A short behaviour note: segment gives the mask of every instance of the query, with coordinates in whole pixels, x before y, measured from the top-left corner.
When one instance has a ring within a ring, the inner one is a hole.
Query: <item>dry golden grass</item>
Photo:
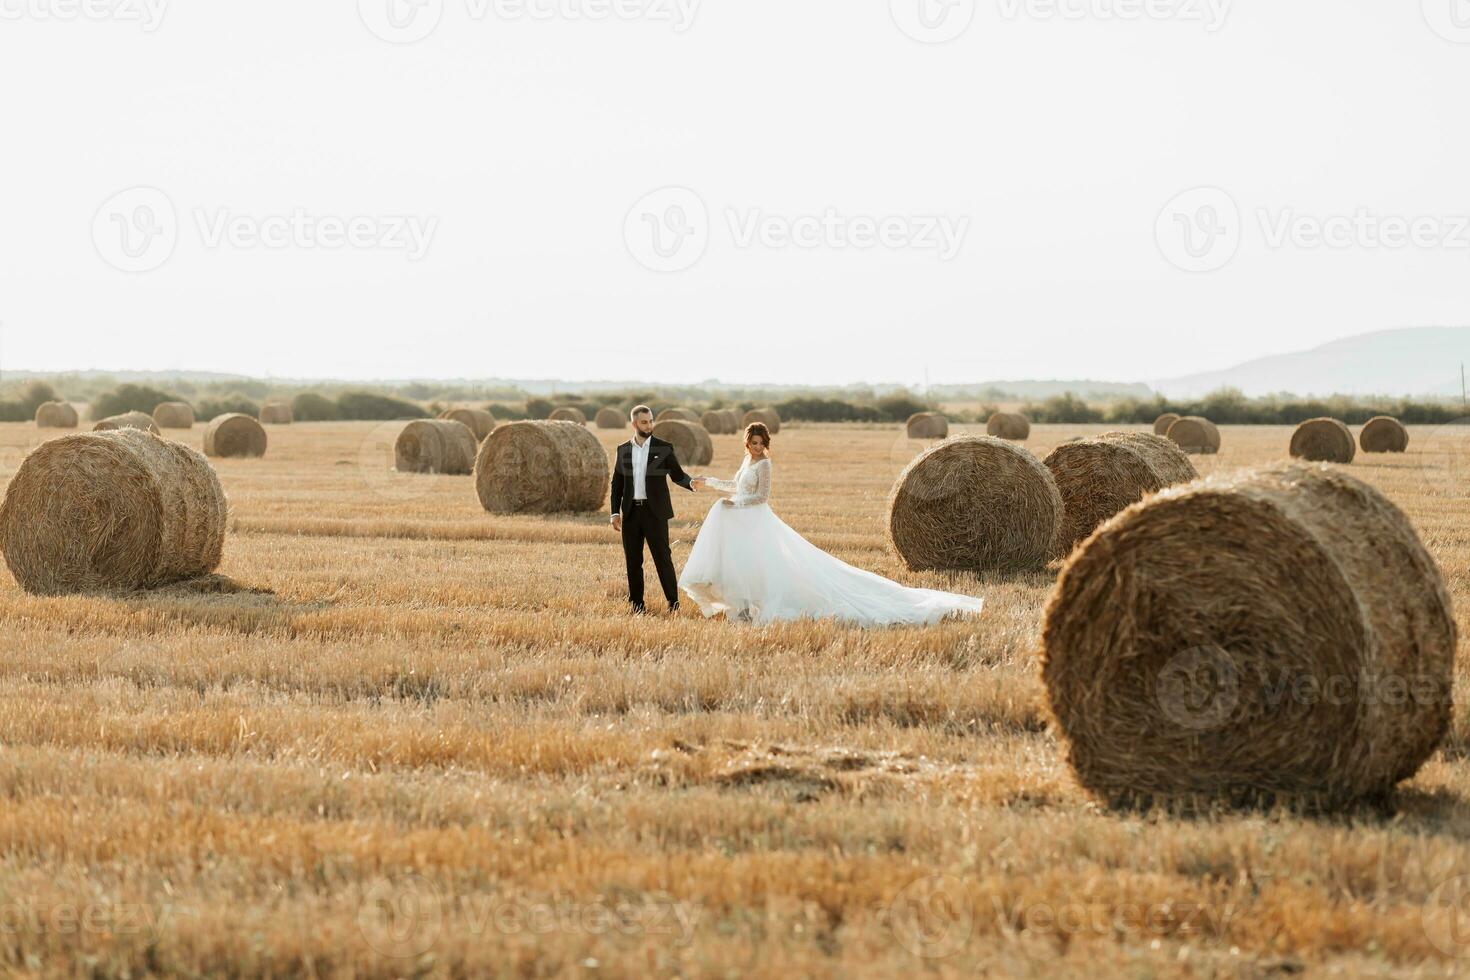
[[[1277,976],[1334,969],[1345,975],[1447,976],[1470,969],[1470,907],[1452,881],[1470,869],[1470,721],[1460,708],[1449,744],[1402,792],[1398,812],[1320,819],[1282,814],[1231,814],[1191,820],[1105,813],[1077,789],[1046,729],[1033,646],[1054,570],[1017,576],[908,573],[884,546],[883,510],[892,480],[923,447],[897,428],[790,426],[776,440],[775,508],[792,526],[845,559],[901,581],[986,595],[986,614],[976,622],[866,632],[810,623],[757,631],[694,614],[636,620],[626,614],[621,554],[604,516],[491,516],[480,509],[471,478],[393,473],[394,425],[303,424],[273,429],[267,458],[213,460],[232,502],[223,573],[247,591],[177,589],[125,597],[31,598],[0,572],[0,971],[54,975],[171,973],[294,976],[778,975]],[[1408,453],[1351,466],[1407,510],[1462,603],[1470,585],[1470,437],[1416,429]],[[1290,428],[1225,429],[1221,455],[1194,459],[1202,474],[1286,459]],[[681,563],[713,495],[677,495],[673,538]],[[0,425],[0,482],[46,431]],[[1026,447],[1037,453],[1104,428],[1036,426]],[[717,435],[713,474],[728,477],[738,464],[738,437]],[[197,447],[203,427],[178,434]],[[623,434],[596,432],[609,449]]]

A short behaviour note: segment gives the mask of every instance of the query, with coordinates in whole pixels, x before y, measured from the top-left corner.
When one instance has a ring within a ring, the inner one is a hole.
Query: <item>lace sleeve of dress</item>
[[[704,477],[706,484],[709,488],[719,491],[732,494],[737,492],[737,487],[735,481],[729,481],[711,477]]]
[[[737,495],[733,500],[734,506],[745,507],[754,506],[767,503],[771,488],[771,463],[769,459],[764,459],[755,465],[754,470],[757,480],[756,489],[750,493]]]

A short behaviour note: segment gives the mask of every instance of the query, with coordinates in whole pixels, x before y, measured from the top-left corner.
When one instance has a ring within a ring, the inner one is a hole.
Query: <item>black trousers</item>
[[[628,507],[623,514],[622,539],[626,563],[631,604],[638,609],[644,608],[643,550],[645,542],[652,557],[668,606],[673,607],[678,604],[677,577],[670,549],[668,521],[654,513],[650,505]]]

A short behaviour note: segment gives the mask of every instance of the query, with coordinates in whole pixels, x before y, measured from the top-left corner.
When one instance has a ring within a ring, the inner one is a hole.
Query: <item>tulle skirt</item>
[[[767,504],[735,508],[717,500],[705,520],[678,581],[707,618],[725,612],[730,619],[747,619],[757,624],[803,619],[835,619],[852,625],[931,624],[955,614],[979,614],[984,599],[935,590],[908,587],[846,563],[811,544],[781,520]]]

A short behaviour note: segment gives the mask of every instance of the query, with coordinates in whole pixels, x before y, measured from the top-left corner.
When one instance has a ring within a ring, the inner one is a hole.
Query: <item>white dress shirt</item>
[[[647,500],[646,481],[649,452],[652,436],[644,439],[641,444],[636,437],[632,440],[631,451],[631,458],[633,470],[633,496],[635,500]]]

